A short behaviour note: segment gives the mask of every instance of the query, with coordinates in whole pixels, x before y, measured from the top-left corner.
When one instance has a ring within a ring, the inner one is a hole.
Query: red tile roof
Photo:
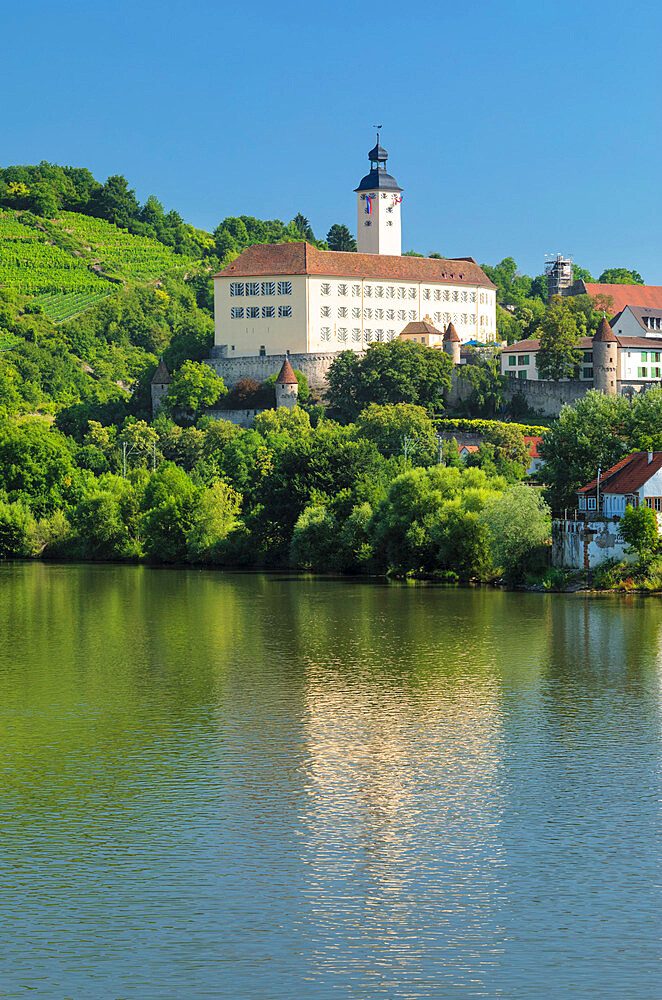
[[[459,343],[460,339],[454,326],[452,322],[450,322],[447,327],[444,333],[443,340],[446,343]]]
[[[598,328],[593,338],[594,342],[616,342],[617,339],[609,323],[604,316],[600,321]]]
[[[600,485],[601,494],[627,494],[635,492],[649,480],[652,476],[662,468],[662,452],[652,452],[652,459],[649,463],[649,452],[637,452],[625,457],[609,469],[602,473]],[[587,496],[596,494],[597,477],[588,484],[577,491],[581,495]]]
[[[441,331],[428,322],[423,320],[424,321],[413,321],[408,323],[403,329],[399,336],[421,334],[427,333],[441,336]]]
[[[151,382],[153,384],[169,384],[171,381],[171,377],[162,357],[153,376]]]
[[[434,283],[473,285],[490,288],[496,287],[474,261],[465,259],[445,259],[324,251],[304,242],[284,244],[266,244],[250,246],[214,277],[242,277],[301,274],[390,280],[419,281]]]
[[[531,458],[540,458],[539,450],[539,446],[542,441],[542,436],[524,436],[525,443],[529,448],[529,454]]]
[[[502,353],[507,354],[511,353],[534,352],[540,349],[540,340],[535,338],[530,338],[516,343],[503,348]],[[593,337],[584,337],[579,340],[578,345],[580,349],[590,350],[592,345]]]
[[[657,308],[662,308],[662,286],[630,285],[582,282],[582,286],[591,297],[600,296],[611,296],[613,300],[613,313],[618,313],[628,305]]]
[[[276,380],[276,384],[297,384],[297,379],[288,359],[286,358],[282,366],[279,374]]]

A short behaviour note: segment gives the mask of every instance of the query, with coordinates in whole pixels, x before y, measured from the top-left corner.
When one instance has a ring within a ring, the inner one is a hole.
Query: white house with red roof
[[[635,558],[618,534],[618,524],[628,505],[636,508],[646,506],[657,514],[658,534],[662,525],[662,452],[636,452],[624,458],[607,470],[601,470],[592,481],[578,490],[578,510],[565,517],[554,520],[552,535],[552,559],[555,566],[566,568],[592,569],[608,559],[631,560]]]
[[[496,288],[472,257],[449,259],[414,257],[401,254],[400,225],[402,190],[386,169],[386,151],[378,144],[369,154],[371,169],[356,189],[358,209],[358,253],[323,251],[307,243],[251,245],[214,277],[215,317],[215,341],[211,358],[257,357],[364,350],[372,343],[393,341],[410,323],[440,324],[444,330],[452,323],[460,339],[487,343],[496,341]]]

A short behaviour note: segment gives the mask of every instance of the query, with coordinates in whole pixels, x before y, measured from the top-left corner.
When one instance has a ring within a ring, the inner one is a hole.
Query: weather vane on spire
[[[377,144],[379,144],[380,135],[380,131],[379,131],[383,126],[379,124],[375,125],[372,126],[377,129]]]

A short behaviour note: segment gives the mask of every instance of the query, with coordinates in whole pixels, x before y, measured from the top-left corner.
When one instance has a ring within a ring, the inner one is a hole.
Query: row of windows
[[[662,512],[662,497],[645,497],[645,506],[657,512]]]
[[[661,371],[660,367],[651,367],[650,372],[650,377],[648,374],[648,368],[640,366],[637,370],[638,370],[638,378],[661,378]]]
[[[425,300],[463,302],[476,303],[476,293],[464,290],[458,291],[459,290],[435,289],[423,288],[423,299]]]
[[[419,317],[417,310],[400,310],[366,307],[362,310],[358,306],[351,308],[351,318],[358,319],[362,317],[367,320],[376,319],[396,320],[400,321],[415,320]],[[476,314],[441,312],[434,312],[433,321],[439,323],[447,324],[452,321],[457,324],[476,325]],[[337,317],[342,320],[350,315],[349,307],[340,306],[337,310]],[[333,314],[332,307],[323,305],[320,309],[321,318],[330,318]],[[510,361],[511,366],[515,364],[514,356]]]
[[[242,319],[245,317],[250,319],[265,318],[274,318],[277,312],[274,305],[267,306],[231,307],[231,319]],[[278,306],[278,318],[288,318],[292,317],[292,305]]]
[[[341,343],[345,343],[351,340],[354,343],[360,343],[362,338],[360,328],[353,328],[351,331],[343,327],[336,329],[334,338],[330,327],[322,327],[320,331],[320,339],[324,342],[328,342],[334,339]],[[374,330],[365,328],[363,331],[363,338],[365,342],[388,342],[396,338],[396,332],[393,328],[385,330],[380,328]]]
[[[264,281],[262,282],[252,281],[246,282],[230,282],[230,297],[236,297],[241,296],[276,295],[276,286],[279,295],[290,295],[292,292],[292,281]]]
[[[415,300],[418,296],[418,286],[411,287],[403,286],[389,286],[378,285],[372,286],[366,284],[363,288],[363,295],[367,298],[373,297],[374,292],[374,298],[394,298]],[[422,288],[422,298],[427,301],[465,302],[476,303],[476,292],[456,289]],[[336,287],[335,291],[337,295],[343,297],[350,294],[354,297],[361,297],[361,285],[357,284],[349,285],[345,283],[339,283]],[[320,287],[321,295],[329,295],[333,294],[331,282],[323,282]],[[481,303],[489,301],[487,293],[481,293],[480,299]]]

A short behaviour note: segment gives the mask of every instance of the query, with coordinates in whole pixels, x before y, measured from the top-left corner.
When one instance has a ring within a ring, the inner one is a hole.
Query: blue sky
[[[244,214],[287,220],[301,210],[322,238],[333,222],[344,222],[355,232],[355,188],[367,168],[366,154],[374,140],[371,123],[383,123],[383,143],[390,152],[389,168],[403,187],[403,247],[494,263],[510,254],[527,273],[540,273],[546,253],[563,251],[597,275],[605,266],[634,266],[650,284],[662,284],[662,216],[659,187],[662,141],[658,46],[662,25],[662,8],[653,2],[556,4],[466,2],[402,4],[384,0],[378,5],[319,2],[159,4],[118,0],[112,5],[16,3],[4,10],[2,164],[48,161],[89,167],[99,179],[123,172],[142,201],[152,192],[194,224],[212,230],[224,216]]]

